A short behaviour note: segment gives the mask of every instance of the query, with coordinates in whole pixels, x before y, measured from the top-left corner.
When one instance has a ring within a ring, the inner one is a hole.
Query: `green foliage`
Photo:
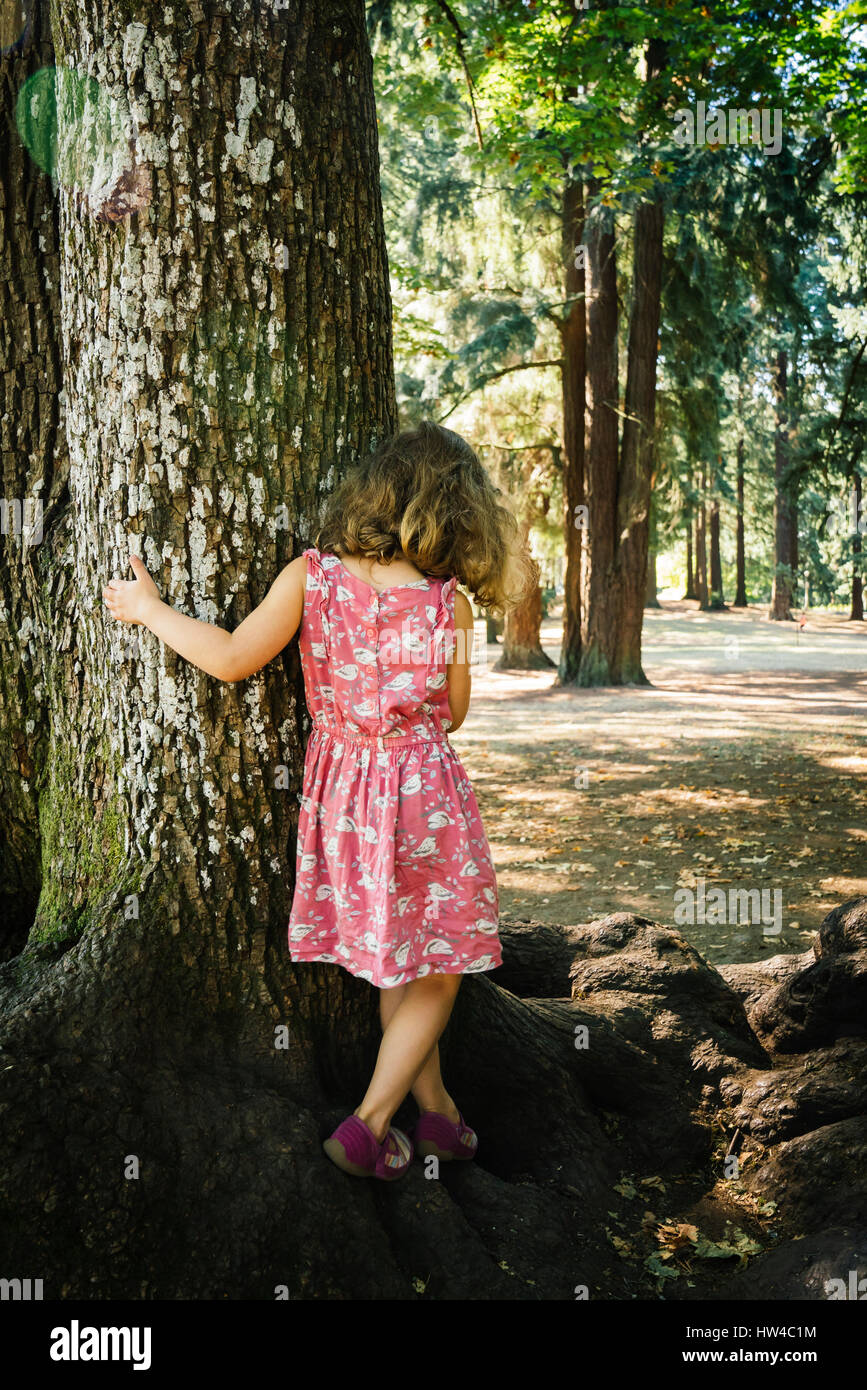
[[[824,523],[859,467],[867,411],[864,201],[867,129],[860,97],[865,69],[865,1],[826,10],[806,0],[786,4],[596,3],[581,11],[557,0],[470,0],[456,7],[377,2],[367,12],[374,45],[385,213],[392,275],[398,393],[405,415],[434,414],[475,439],[491,464],[534,486],[521,494],[532,502],[537,549],[552,547],[560,520],[561,393],[555,365],[562,353],[558,324],[568,309],[564,274],[575,249],[563,240],[562,205],[569,184],[595,177],[615,230],[622,325],[631,296],[631,214],[637,200],[661,189],[667,218],[659,360],[654,511],[660,548],[682,551],[685,520],[703,500],[720,499],[724,587],[733,590],[736,452],[745,443],[747,575],[754,598],[768,595],[772,576],[774,417],[771,363],[780,349],[789,356],[789,485],[801,498],[800,558],[815,595],[842,601],[856,556]],[[783,135],[779,154],[769,156],[759,143],[680,145],[674,140],[675,112],[707,106],[779,110]],[[650,83],[642,62],[650,42],[666,44],[666,61]],[[621,349],[620,407],[626,355]]]

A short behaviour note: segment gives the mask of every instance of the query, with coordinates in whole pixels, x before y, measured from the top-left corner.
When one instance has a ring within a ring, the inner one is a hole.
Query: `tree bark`
[[[562,200],[562,251],[565,268],[565,297],[569,306],[561,325],[563,436],[564,547],[565,553],[563,636],[556,684],[576,684],[580,670],[582,618],[582,561],[586,532],[582,508],[585,504],[584,467],[585,366],[586,362],[584,236],[584,208],[582,182],[570,178],[564,185]]]
[[[629,327],[617,512],[618,543],[616,572],[618,603],[615,658],[611,674],[615,684],[648,684],[640,659],[655,438],[656,383],[661,299],[664,214],[660,189],[655,187],[648,201],[639,203],[634,214],[632,285],[632,306]],[[644,77],[650,91],[668,61],[666,41],[653,38],[645,48]]]
[[[541,587],[537,585],[520,605],[506,613],[503,634],[502,652],[492,669],[500,671],[513,670],[545,669],[557,665],[541,647],[542,595]],[[530,529],[530,520],[524,519],[521,524],[525,545]]]
[[[508,612],[505,619],[501,654],[492,669],[499,671],[543,669],[557,666],[541,646],[540,631],[542,616],[541,587],[537,587],[519,607]]]
[[[737,447],[737,475],[736,482],[737,504],[736,539],[736,586],[735,607],[747,607],[745,571],[745,520],[744,516],[745,504],[745,445],[743,437],[739,437]]]
[[[58,205],[49,178],[31,157],[19,133],[15,119],[16,95],[39,71],[51,72],[55,61],[47,0],[30,7],[30,18],[20,35],[10,28],[0,60],[0,83],[7,99],[2,103],[2,157],[0,161],[0,322],[0,445],[4,504],[11,509],[0,545],[2,660],[0,664],[0,962],[18,954],[27,939],[39,897],[41,877],[39,783],[51,761],[51,737],[46,722],[34,719],[35,708],[48,699],[46,681],[56,677],[68,683],[72,675],[68,644],[43,641],[44,632],[34,626],[33,615],[54,609],[62,613],[68,600],[69,580],[62,580],[42,562],[65,546],[69,530],[68,450],[62,425]],[[12,26],[12,12],[3,21]]]
[[[683,600],[694,600],[698,597],[696,588],[695,579],[693,553],[693,520],[691,514],[687,512],[686,523],[686,564],[687,572],[686,587]]]
[[[633,270],[633,303],[630,324],[617,521],[619,539],[617,569],[620,610],[616,632],[617,646],[613,671],[616,683],[648,684],[641,663],[641,647],[655,425],[656,373],[661,292],[663,212],[658,194],[653,201],[639,204],[635,214]]]
[[[707,547],[707,508],[705,499],[706,483],[706,469],[702,463],[700,484],[701,496],[696,516],[695,555],[696,572],[695,576],[696,592],[700,609],[705,612],[709,607],[709,593]]]
[[[853,483],[855,502],[855,515],[856,527],[853,539],[853,566],[850,620],[863,621],[864,617],[863,590],[863,582],[860,570],[862,547],[860,526],[862,513],[862,481],[859,472],[854,472]]]
[[[714,497],[711,503],[710,512],[710,592],[709,605],[711,609],[720,610],[725,608],[725,602],[723,590],[722,568],[720,546],[720,507],[718,498]]]
[[[786,350],[780,350],[776,356],[774,376],[775,425],[774,579],[769,617],[775,621],[791,620],[795,570],[797,563],[796,551],[797,523],[789,471],[788,387],[787,382],[788,360]]]
[[[618,442],[617,293],[613,222],[604,203],[598,204],[584,231],[587,250],[585,497],[590,519],[582,561],[581,597],[582,635],[578,685],[587,686],[647,683],[641,664],[641,641],[647,568],[648,524],[653,467],[656,383],[662,264],[663,209],[658,189],[636,207],[633,224],[632,308],[629,322],[623,432]],[[666,43],[651,39],[645,52],[645,77],[650,89],[665,63]],[[587,199],[597,196],[603,186],[592,177],[587,184]]]
[[[45,541],[0,573],[12,633],[4,657],[4,751],[4,816],[4,892],[23,886],[11,950],[28,943],[2,971],[3,1070],[0,1151],[0,1206],[17,1213],[2,1252],[58,1271],[57,1283],[84,1297],[229,1290],[239,1250],[253,1271],[269,1237],[231,1193],[260,1194],[267,1173],[284,1211],[299,1292],[312,1259],[301,1253],[313,1219],[293,1210],[292,1152],[316,1136],[309,1104],[337,1081],[345,1056],[357,1075],[361,1034],[370,1040],[371,991],[332,968],[291,969],[286,938],[306,719],[297,649],[244,683],[227,687],[184,662],[146,633],[107,621],[99,593],[111,574],[127,575],[130,548],[142,554],[168,603],[232,628],[261,600],[281,566],[310,541],[323,495],[346,464],[395,426],[388,278],[379,191],[375,117],[364,8],[357,0],[329,0],[254,13],[222,2],[169,28],[76,3],[52,7],[53,61],[82,100],[60,105],[56,188],[11,139],[2,189],[6,312],[21,331],[4,336],[9,478],[23,496],[44,480]],[[115,185],[62,153],[78,139],[71,113],[92,126],[105,90],[87,73],[111,73],[118,134]],[[33,48],[6,63],[6,130],[25,72],[52,62],[42,8]],[[196,1230],[187,1275],[178,1267],[177,1231]],[[142,1182],[123,1181],[123,1155],[138,1155]],[[286,1050],[275,1050],[275,1027],[287,1024]]]
[[[620,603],[616,569],[618,469],[618,368],[617,345],[618,314],[614,223],[609,208],[597,202],[584,227],[587,252],[586,281],[586,397],[584,465],[584,485],[589,524],[583,535],[585,548],[582,566],[582,644],[578,684],[586,686],[612,683]],[[600,180],[590,178],[587,184],[587,202],[598,198],[602,186]]]

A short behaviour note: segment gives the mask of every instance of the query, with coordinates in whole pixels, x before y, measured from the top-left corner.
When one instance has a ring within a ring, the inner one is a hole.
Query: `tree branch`
[[[444,415],[440,417],[437,423],[442,423],[467,399],[476,391],[482,388],[491,382],[515,371],[529,370],[533,368],[554,366],[562,367],[564,362],[563,358],[557,358],[516,364],[499,370],[473,383],[468,390],[460,396]]]
[[[505,375],[516,371],[527,370],[538,367],[547,367],[551,366],[562,367],[564,358],[556,358],[515,364],[498,370],[486,377],[483,381],[476,383],[475,390],[479,386],[484,385]]]
[[[463,41],[466,37],[455,15],[446,0],[436,0],[439,6],[455,33],[456,50],[464,72],[477,140],[478,146],[480,150],[484,148],[482,133],[474,99],[473,83],[463,48]]]

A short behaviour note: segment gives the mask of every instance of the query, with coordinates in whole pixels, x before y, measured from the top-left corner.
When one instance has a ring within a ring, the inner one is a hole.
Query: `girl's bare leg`
[[[434,1111],[447,1117],[457,1123],[459,1116],[458,1108],[445,1088],[441,1074],[438,1043],[436,1041],[410,1089],[421,1111]],[[381,1024],[384,1032],[405,996],[406,984],[390,989],[380,989],[379,999]]]
[[[393,1008],[384,1032],[375,1069],[367,1093],[355,1112],[380,1141],[384,1139],[393,1115],[424,1069],[434,1063],[436,1068],[431,1093],[436,1089],[436,1077],[439,1085],[438,1099],[445,1094],[439,1074],[439,1061],[433,1057],[434,1048],[449,1019],[461,980],[461,974],[431,974],[411,981],[402,987],[403,996]]]
[[[379,1011],[383,1034],[395,1011],[404,999],[407,986],[405,984],[389,989],[379,988]]]

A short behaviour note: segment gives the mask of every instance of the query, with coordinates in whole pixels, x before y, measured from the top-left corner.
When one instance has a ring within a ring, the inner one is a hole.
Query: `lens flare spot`
[[[115,222],[147,205],[150,199],[150,171],[135,161],[135,143],[128,111],[93,78],[65,68],[45,67],[33,74],[21,87],[16,104],[15,119],[20,138],[36,164],[58,184],[74,192],[99,220]]]

